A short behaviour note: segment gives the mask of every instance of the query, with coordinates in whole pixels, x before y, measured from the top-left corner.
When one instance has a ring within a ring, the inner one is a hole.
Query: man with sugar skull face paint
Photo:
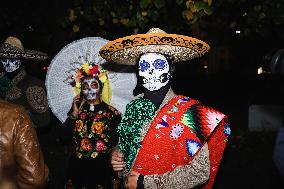
[[[173,188],[186,189],[198,186],[202,188],[212,188],[226,144],[227,138],[230,134],[230,128],[225,115],[215,110],[204,105],[200,102],[185,96],[175,94],[170,87],[170,79],[172,75],[173,67],[172,63],[183,61],[187,61],[205,54],[209,49],[209,45],[202,41],[191,37],[174,34],[169,34],[157,28],[152,28],[148,33],[129,36],[118,39],[110,42],[101,48],[100,52],[101,56],[107,60],[118,64],[137,65],[138,71],[138,76],[143,87],[143,94],[139,95],[127,105],[126,111],[118,128],[119,138],[120,136],[119,144],[112,154],[112,159],[111,163],[114,170],[120,172],[123,176],[126,189],[145,188],[159,188],[168,189]]]
[[[22,42],[18,38],[14,37],[8,37],[0,47],[0,65],[2,73],[2,77],[0,77],[0,98],[7,100],[7,101],[22,105],[29,113],[33,123],[33,126],[37,128],[43,127],[47,127],[50,122],[50,111],[48,107],[46,93],[43,81],[27,73],[25,66],[30,61],[43,61],[47,59],[47,54],[37,51],[24,49]]]
[[[141,79],[142,85],[144,88],[150,91],[155,91],[160,89],[168,84],[171,76],[169,63],[166,58],[166,57],[160,54],[154,53],[146,53],[140,57],[138,64],[139,75]]]
[[[68,176],[66,187],[85,188],[89,189],[96,188],[112,188],[112,182],[115,182],[116,175],[110,167],[109,164],[109,154],[111,150],[118,142],[118,136],[115,129],[121,119],[120,113],[113,107],[107,104],[109,102],[103,96],[103,91],[106,91],[109,86],[106,71],[98,65],[86,63],[80,67],[72,78],[74,78],[73,84],[75,89],[79,94],[74,98],[72,107],[69,113],[69,117],[64,124],[64,137],[72,143],[72,147],[71,156],[69,161]]]

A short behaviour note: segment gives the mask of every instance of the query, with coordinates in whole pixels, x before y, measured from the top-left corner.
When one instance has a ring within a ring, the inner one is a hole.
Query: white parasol
[[[93,62],[102,66],[106,63],[104,59],[99,55],[99,49],[109,41],[99,37],[88,37],[73,42],[64,47],[53,59],[49,67],[46,78],[45,84],[47,89],[47,93],[48,101],[50,107],[55,116],[63,123],[67,118],[67,114],[70,109],[72,105],[73,98],[75,97],[75,93],[72,86],[66,82],[64,82],[68,77],[72,71],[76,71],[77,68],[83,64],[90,62]],[[123,67],[118,70],[114,71],[108,71],[107,74],[109,79],[112,92],[112,98],[110,104],[123,114],[124,114],[126,105],[133,97],[133,91],[136,85],[136,77],[134,73],[129,72],[128,68]]]

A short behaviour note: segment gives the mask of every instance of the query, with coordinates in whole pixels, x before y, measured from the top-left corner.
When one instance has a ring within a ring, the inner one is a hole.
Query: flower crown
[[[103,84],[108,80],[106,72],[101,66],[94,64],[84,63],[86,64],[81,65],[78,69],[72,77],[71,75],[71,81],[69,83],[73,88],[76,94],[79,94],[81,91],[81,79],[84,77],[89,76],[93,76],[98,78]]]

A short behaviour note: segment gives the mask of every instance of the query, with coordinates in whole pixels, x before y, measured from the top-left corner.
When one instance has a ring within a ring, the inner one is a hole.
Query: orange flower
[[[80,132],[81,131],[83,126],[83,122],[80,120],[76,120],[75,125],[74,131],[76,131]]]
[[[80,145],[82,149],[87,151],[91,151],[93,147],[92,148],[92,144],[88,138],[84,138],[83,140],[82,138]]]
[[[91,128],[92,132],[97,134],[101,134],[103,132],[104,124],[103,122],[94,122]]]

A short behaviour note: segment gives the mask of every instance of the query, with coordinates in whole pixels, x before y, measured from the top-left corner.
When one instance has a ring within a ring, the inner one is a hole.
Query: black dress
[[[99,185],[105,188],[112,188],[112,178],[116,176],[110,165],[110,153],[112,149],[118,142],[118,135],[116,132],[116,128],[122,117],[116,109],[102,102],[100,104],[93,106],[86,104],[81,108],[78,118],[74,119],[68,118],[64,124],[64,134],[65,139],[70,139],[72,142],[72,152],[69,160],[68,173],[68,179],[76,189],[83,188],[91,189],[98,188]]]

